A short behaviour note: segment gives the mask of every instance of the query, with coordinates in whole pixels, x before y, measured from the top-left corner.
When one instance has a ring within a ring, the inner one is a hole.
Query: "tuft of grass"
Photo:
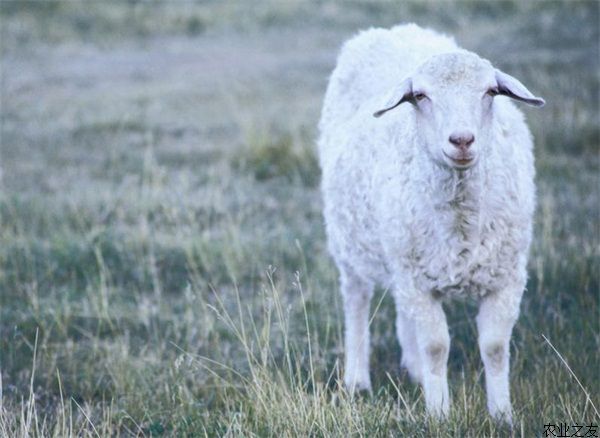
[[[278,136],[256,134],[251,136],[247,146],[242,152],[235,155],[232,166],[237,169],[242,169],[251,173],[257,181],[263,181],[275,178],[285,178],[289,183],[297,179],[303,185],[310,187],[316,186],[320,179],[320,170],[317,158],[313,147],[304,142],[296,140],[289,133]]]

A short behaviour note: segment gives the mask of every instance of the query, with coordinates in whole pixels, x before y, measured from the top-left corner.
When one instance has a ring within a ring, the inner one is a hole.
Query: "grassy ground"
[[[0,338],[0,436],[210,435],[277,436],[475,436],[504,434],[485,415],[482,367],[476,347],[474,302],[448,304],[452,340],[449,370],[454,412],[442,425],[425,419],[422,394],[398,368],[400,351],[394,336],[392,299],[381,290],[373,303],[373,398],[352,400],[338,385],[342,352],[342,316],[335,269],[326,252],[314,144],[321,100],[339,45],[358,28],[413,20],[454,34],[462,45],[478,52],[520,79],[549,103],[543,110],[525,110],[536,139],[538,206],[528,288],[512,344],[512,387],[518,436],[541,436],[547,423],[600,423],[599,233],[598,2],[408,2],[404,3],[262,2],[34,2],[3,0],[0,4],[1,33]]]

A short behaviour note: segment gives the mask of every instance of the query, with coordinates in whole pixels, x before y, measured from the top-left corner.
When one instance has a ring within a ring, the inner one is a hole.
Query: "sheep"
[[[489,61],[457,46],[453,39],[410,23],[388,29],[374,28],[362,32],[344,44],[327,87],[319,126],[320,134],[318,142],[328,248],[338,268],[345,323],[345,355],[344,384],[350,391],[371,390],[369,371],[369,305],[375,284],[391,291],[395,299],[397,336],[402,350],[401,364],[423,389],[427,414],[440,419],[448,416],[450,399],[446,372],[450,341],[442,300],[456,297],[470,297],[480,301],[477,318],[478,344],[484,366],[488,409],[493,418],[513,424],[509,388],[509,342],[527,279],[526,268],[531,237],[535,198],[532,138],[521,112],[504,96],[538,107],[545,104],[515,78],[493,67]]]

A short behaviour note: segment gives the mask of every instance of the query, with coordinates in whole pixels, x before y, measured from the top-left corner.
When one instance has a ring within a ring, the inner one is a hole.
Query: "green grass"
[[[451,418],[440,424],[426,418],[421,390],[399,369],[400,349],[394,337],[394,305],[388,293],[379,290],[372,304],[372,398],[352,398],[341,388],[343,329],[337,273],[326,251],[314,141],[323,93],[339,47],[356,29],[411,20],[454,34],[459,42],[516,76],[549,103],[542,110],[525,110],[536,141],[538,205],[527,289],[511,346],[512,387],[516,436],[543,436],[544,423],[600,423],[599,327],[600,253],[600,170],[598,118],[598,2],[572,2],[260,2],[32,2],[11,0],[0,3],[1,90],[0,142],[0,436],[470,436],[502,436],[510,433],[493,423],[485,411],[483,367],[476,347],[475,302],[453,302],[446,305],[452,338],[449,373],[453,401]]]

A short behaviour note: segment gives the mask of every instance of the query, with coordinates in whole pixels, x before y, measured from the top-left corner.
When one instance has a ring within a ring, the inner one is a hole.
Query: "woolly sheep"
[[[402,350],[402,364],[412,378],[423,386],[427,412],[435,417],[447,416],[450,401],[447,379],[447,363],[450,341],[442,300],[460,295],[480,300],[477,322],[479,346],[485,369],[488,411],[497,419],[512,422],[509,389],[509,342],[526,282],[526,265],[531,238],[534,206],[534,171],[531,136],[520,111],[504,96],[536,106],[545,104],[515,78],[494,68],[488,61],[457,46],[453,39],[411,24],[361,32],[343,46],[327,89],[320,122],[319,156],[322,169],[322,190],[329,249],[339,269],[345,316],[345,386],[350,390],[371,390],[369,371],[369,304],[375,284],[391,290],[396,302],[396,331]]]

